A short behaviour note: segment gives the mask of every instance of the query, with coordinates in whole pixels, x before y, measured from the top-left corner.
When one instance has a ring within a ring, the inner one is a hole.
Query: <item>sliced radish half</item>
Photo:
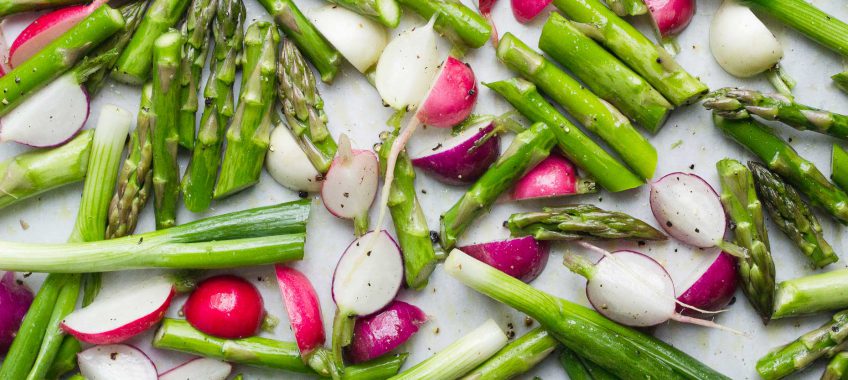
[[[431,86],[440,62],[439,53],[436,43],[437,37],[433,27],[436,18],[432,18],[427,24],[406,30],[388,43],[379,58],[375,71],[375,87],[385,103],[397,110],[407,109],[416,109],[423,100],[428,90]]]
[[[553,0],[511,0],[511,4],[512,12],[516,20],[522,23],[529,23],[539,15]]]
[[[167,371],[159,376],[159,380],[226,380],[232,370],[232,365],[226,362],[210,358],[196,358],[182,364],[172,369]]]
[[[704,258],[695,268],[680,288],[683,289],[677,299],[682,303],[702,310],[717,311],[727,306],[732,299],[737,287],[737,258],[717,248],[713,248],[706,252]],[[692,310],[678,304],[677,311],[686,314],[691,314]],[[697,312],[693,314],[701,314]]]
[[[322,177],[312,164],[288,128],[279,125],[271,132],[269,149],[265,159],[266,168],[273,179],[281,185],[295,191],[317,192],[321,190]]]
[[[723,238],[727,224],[725,212],[718,195],[715,191],[707,182],[697,175],[679,172],[674,172],[664,176],[650,185],[650,203],[652,212],[662,228],[671,236],[687,244],[701,248],[706,248],[719,245]]]
[[[330,213],[337,217],[347,219],[353,219],[356,227],[357,237],[367,231],[368,225],[367,218],[369,209],[376,195],[379,175],[379,162],[375,153],[368,150],[352,150],[350,141],[346,135],[342,135],[339,141],[338,152],[327,173],[321,187],[321,197],[325,206]]]
[[[570,161],[558,154],[553,153],[542,161],[529,171],[514,185],[510,199],[519,201],[523,200],[542,199],[566,196],[578,194],[592,193],[596,191],[596,186],[593,180],[579,177],[576,167]]]
[[[314,288],[308,278],[298,270],[278,263],[275,267],[276,276],[294,336],[302,357],[307,360],[314,350],[323,346],[325,341],[325,334],[319,300]]]
[[[360,363],[380,357],[390,352],[411,338],[427,320],[427,316],[418,307],[402,301],[395,300],[382,310],[369,316],[359,318],[356,322],[352,342],[347,352],[353,363]]]
[[[41,15],[25,28],[17,37],[11,46],[9,60],[11,67],[16,67],[27,60],[81,21],[106,1],[102,0],[96,0],[88,5],[79,5],[62,8]]]
[[[689,24],[695,13],[695,0],[644,0],[659,35],[664,38],[680,33]]]
[[[309,16],[315,26],[320,32],[359,72],[364,73],[376,64],[388,41],[386,30],[381,24],[352,11],[337,5],[326,5],[310,12]]]
[[[129,380],[156,380],[158,377],[155,365],[145,353],[134,347],[123,344],[95,346],[78,353],[78,363],[80,371],[84,378],[88,380],[112,380],[116,379]]]
[[[457,135],[452,137],[433,148],[421,152],[411,159],[413,165],[423,169],[445,183],[457,185],[470,184],[478,179],[498,157],[500,150],[500,137],[496,134],[492,134],[494,126],[491,120],[486,120],[478,124],[470,126]]]
[[[459,249],[469,255],[511,276],[526,282],[532,281],[540,274],[547,264],[549,253],[549,243],[542,241],[538,241],[531,237],[524,237],[477,244],[461,247]]]

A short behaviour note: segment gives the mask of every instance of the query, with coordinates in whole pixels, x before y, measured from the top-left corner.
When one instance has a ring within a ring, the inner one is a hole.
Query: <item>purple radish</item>
[[[0,119],[0,141],[13,141],[35,147],[49,147],[59,145],[71,139],[85,124],[89,115],[90,107],[88,94],[78,82],[74,73],[69,73],[58,78],[26,99],[20,104]]]
[[[435,147],[422,152],[411,160],[413,165],[423,169],[443,182],[454,185],[463,185],[472,183],[478,179],[498,157],[500,150],[499,136],[493,133],[494,127],[492,118],[487,118],[479,123],[468,127],[461,132]]]
[[[523,176],[514,186],[510,198],[515,201],[538,199],[543,199],[595,192],[595,186],[593,182],[582,179],[578,176],[577,169],[570,161],[558,154],[551,154]]]
[[[0,355],[6,354],[20,326],[22,321],[34,299],[32,291],[26,286],[16,280],[14,272],[5,272],[0,282],[0,319]]]
[[[726,216],[718,194],[707,182],[697,175],[679,172],[675,172],[666,175],[650,184],[650,204],[652,212],[662,228],[670,235],[676,239],[693,246],[701,248],[707,248],[721,245],[727,224]]]
[[[121,344],[94,346],[79,353],[77,357],[80,371],[83,377],[88,380],[111,380],[115,379],[130,380],[154,380],[158,379],[157,371],[155,365],[145,353],[133,346]]]
[[[463,252],[511,276],[526,282],[532,281],[540,274],[547,264],[550,248],[547,242],[535,240],[532,236],[523,237],[471,245],[458,248]]]
[[[538,16],[553,0],[511,0],[511,4],[512,12],[516,20],[525,24],[530,22]]]
[[[707,256],[696,268],[682,287],[684,289],[677,298],[679,302],[702,310],[719,311],[728,305],[732,299],[737,287],[737,259],[733,256],[716,248],[710,251]],[[683,314],[703,314],[688,309],[681,305],[677,305],[677,311]]]
[[[359,363],[375,359],[390,352],[411,338],[427,320],[427,316],[417,307],[402,301],[395,300],[382,310],[369,316],[358,318],[355,324],[353,339],[347,350],[347,355],[353,363]]]
[[[370,150],[352,150],[350,140],[346,135],[342,135],[339,142],[338,152],[327,173],[321,187],[321,197],[325,206],[330,213],[337,217],[347,219],[354,219],[359,236],[367,230],[367,217],[368,211],[376,195],[378,181],[379,165],[377,156]]]
[[[183,363],[176,367],[161,374],[158,379],[161,380],[226,380],[232,370],[232,365],[226,362],[209,358],[196,358]]]

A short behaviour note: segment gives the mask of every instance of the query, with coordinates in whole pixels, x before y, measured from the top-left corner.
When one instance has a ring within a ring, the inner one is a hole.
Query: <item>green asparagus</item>
[[[796,278],[784,281],[778,284],[775,300],[774,319],[815,313],[825,311],[841,310],[848,307],[848,269],[839,269],[833,271]]]
[[[833,357],[827,366],[822,376],[821,380],[837,380],[848,379],[848,352],[843,351],[833,356]]]
[[[154,209],[157,229],[167,228],[176,225],[176,208],[179,195],[179,169],[177,161],[179,96],[180,90],[178,79],[180,75],[180,60],[182,44],[182,37],[178,31],[172,30],[161,35],[155,42],[153,48],[153,63],[156,67],[153,71],[150,113],[152,117],[150,126],[152,134]]]
[[[82,350],[81,343],[72,336],[66,335],[63,340],[50,368],[45,377],[48,379],[59,379],[64,377],[62,376],[73,370],[77,367],[77,354]]]
[[[831,320],[819,328],[804,334],[796,340],[788,344],[770,352],[758,360],[756,367],[758,373],[765,380],[774,380],[782,378],[805,368],[820,358],[832,356],[842,350],[842,345],[848,335],[848,310],[835,314]]]
[[[87,90],[90,95],[97,94],[102,88],[107,77],[116,64],[118,59],[123,51],[126,47],[142,20],[147,2],[146,0],[137,0],[121,7],[120,10],[126,22],[123,30],[117,33],[101,44],[90,54],[90,56],[107,58],[100,68],[89,74],[85,84]]]
[[[184,40],[179,80],[180,92],[180,103],[178,123],[179,144],[187,149],[193,149],[195,142],[196,116],[198,108],[198,94],[202,71],[206,61],[209,41],[211,35],[210,27],[216,12],[218,1],[214,0],[192,0],[186,19],[181,30]]]
[[[809,38],[830,49],[848,58],[848,24],[820,10],[805,0],[742,0],[743,4],[763,12],[802,33]]]
[[[86,1],[80,0],[4,0],[0,2],[0,17],[5,17],[16,13],[29,12],[83,3]]]
[[[369,17],[379,22],[389,28],[396,28],[400,22],[401,10],[396,0],[327,0],[330,2],[346,8],[358,13]]]
[[[400,4],[412,10],[426,20],[438,15],[435,21],[435,29],[455,45],[464,48],[478,48],[483,46],[489,39],[492,32],[492,27],[483,16],[456,0],[397,0]]]
[[[617,380],[618,378],[595,364],[586,360],[578,355],[573,351],[567,348],[563,347],[560,354],[559,359],[561,365],[571,380]]]
[[[62,346],[65,337],[65,333],[60,327],[62,320],[74,310],[81,288],[81,275],[77,274],[67,275],[67,281],[60,291],[57,297],[36,359],[26,379],[29,380],[37,380],[44,379],[47,374],[52,367],[55,359]]]
[[[848,70],[831,76],[835,86],[844,92],[848,93]]]
[[[848,190],[848,152],[838,145],[834,144],[832,149],[832,153],[831,170],[832,168],[831,177],[832,181],[840,188],[844,191]]]
[[[530,370],[547,357],[558,346],[558,342],[544,328],[536,328],[508,344],[488,360],[462,378],[467,380],[478,379],[510,379],[525,373]]]
[[[603,210],[595,206],[587,204],[576,204],[553,208],[545,207],[541,212],[529,212],[512,214],[505,224],[511,231],[512,236],[532,236],[538,240],[579,240],[588,238],[619,239],[666,240],[666,235],[642,221],[629,215],[619,212]]]
[[[619,16],[634,16],[646,14],[648,12],[648,8],[643,0],[607,0],[606,3],[613,12]]]

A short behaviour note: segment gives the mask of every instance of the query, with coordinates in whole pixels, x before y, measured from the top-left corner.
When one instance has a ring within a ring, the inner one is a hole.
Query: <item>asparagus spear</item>
[[[734,88],[725,88],[712,93],[703,103],[706,108],[727,119],[743,119],[755,115],[765,119],[779,121],[801,131],[809,130],[843,139],[848,139],[848,116],[819,109],[800,104],[791,99],[779,94],[764,94],[758,91]]]
[[[768,168],[778,174],[808,198],[812,204],[823,208],[843,224],[848,224],[848,194],[834,186],[813,164],[797,154],[792,147],[776,135],[767,127],[751,119],[735,120],[729,120],[714,114],[714,123],[722,132],[750,150],[764,162]]]
[[[585,127],[600,137],[639,175],[643,178],[649,179],[653,177],[657,161],[657,153],[653,146],[633,128],[628,119],[609,104],[596,96],[590,91],[510,33],[506,33],[501,39],[497,47],[497,57],[510,68],[532,82],[555,101],[561,105]]]
[[[843,311],[835,314],[831,320],[822,326],[803,335],[796,340],[788,344],[770,352],[758,360],[756,367],[757,371],[764,380],[774,380],[782,378],[805,368],[818,359],[824,357],[829,357],[842,350],[842,344],[848,336],[848,311]]]
[[[35,11],[83,3],[83,0],[4,0],[0,2],[0,17],[6,17],[6,16],[18,13]]]
[[[848,71],[846,71],[830,76],[834,83],[837,87],[844,92],[848,92]]]
[[[81,288],[81,275],[77,274],[65,275],[68,277],[67,281],[60,291],[57,297],[37,356],[32,368],[26,378],[28,380],[35,380],[44,379],[47,374],[52,367],[55,359],[64,341],[65,333],[61,330],[60,325],[63,319],[74,310]]]
[[[734,226],[735,244],[747,249],[747,255],[739,260],[738,274],[741,280],[743,291],[754,308],[760,315],[764,323],[768,323],[771,317],[774,306],[775,278],[774,262],[771,256],[767,232],[765,228],[762,210],[762,205],[757,197],[752,174],[747,168],[736,160],[728,159],[723,159],[716,163],[721,183],[721,201]]]
[[[802,33],[809,38],[830,49],[844,56],[848,56],[848,24],[820,10],[805,0],[743,0],[743,4],[763,12]]]
[[[587,238],[665,240],[666,236],[645,222],[624,213],[604,210],[588,204],[578,204],[552,208],[546,207],[540,212],[513,213],[505,224],[510,229],[512,236],[532,236],[538,240],[579,240]]]
[[[227,125],[234,112],[233,97],[233,86],[243,40],[243,25],[246,11],[241,0],[218,0],[218,8],[213,28],[215,43],[209,77],[204,90],[206,106],[202,115],[195,148],[181,183],[186,208],[194,212],[204,211],[210,207],[221,158],[221,150]]]
[[[277,24],[288,38],[292,39],[295,44],[318,71],[323,82],[328,83],[332,82],[337,73],[342,62],[340,53],[330,44],[301,12],[292,0],[258,0],[274,19]]]
[[[346,8],[358,13],[369,17],[379,22],[389,28],[394,28],[398,26],[401,14],[401,10],[396,0],[328,0],[329,2]]]
[[[102,88],[106,77],[114,67],[120,55],[126,47],[142,20],[147,1],[137,0],[121,7],[120,10],[126,22],[123,30],[117,33],[101,44],[89,55],[94,56],[108,56],[108,58],[98,70],[90,74],[85,83],[86,88],[90,95],[98,93]]]
[[[210,26],[216,12],[218,1],[212,0],[192,0],[186,19],[181,31],[184,39],[184,44],[182,48],[182,57],[179,80],[180,90],[180,103],[178,123],[179,144],[187,149],[193,149],[195,142],[196,116],[198,108],[198,98],[199,84],[206,59],[210,35]]]
[[[177,129],[180,89],[178,79],[180,75],[180,62],[182,38],[178,31],[172,30],[157,38],[153,47],[153,60],[155,67],[153,71],[151,101],[151,120],[153,169],[154,209],[157,229],[167,228],[176,225],[176,207],[179,194],[179,168],[177,162],[177,146],[179,138]]]
[[[833,356],[826,368],[820,380],[839,380],[848,378],[848,352],[843,351]]]
[[[101,6],[65,33],[56,39],[30,58],[0,78],[0,88],[4,94],[0,102],[0,116],[5,115],[26,98],[51,81],[70,69],[88,52],[95,46],[105,40],[125,26],[125,22],[120,12],[107,6]]]
[[[474,379],[510,379],[527,372],[547,357],[557,347],[558,343],[552,335],[542,328],[536,328],[508,344],[488,360],[466,375],[463,379],[469,380]]]
[[[758,193],[775,224],[791,239],[811,262],[814,268],[821,268],[837,261],[838,257],[823,236],[822,228],[818,220],[794,188],[761,164],[749,161],[748,165],[753,175]]]
[[[607,0],[606,2],[610,9],[618,16],[635,16],[645,14],[648,12],[648,8],[643,0]]]
[[[316,82],[311,70],[307,65],[299,50],[289,39],[285,39],[282,45],[277,70],[278,86],[277,90],[283,112],[286,117],[287,124],[314,167],[321,173],[326,173],[336,153],[337,146],[327,127],[327,117],[323,110],[323,102],[317,89]]]
[[[65,374],[75,369],[77,365],[77,355],[82,349],[80,342],[70,335],[66,335],[63,340],[55,357],[52,365],[44,378],[51,379],[60,379]]]
[[[153,346],[160,349],[174,350],[228,361],[233,363],[278,369],[294,372],[314,374],[313,370],[303,361],[295,343],[284,342],[261,337],[253,337],[235,340],[230,340],[209,336],[193,328],[186,321],[166,318],[154,337]],[[397,373],[406,358],[406,354],[391,355],[358,365],[346,366],[342,379],[385,379]]]
[[[457,239],[473,221],[477,217],[493,204],[500,194],[512,186],[523,174],[549,155],[551,149],[556,142],[554,129],[543,123],[536,123],[526,130],[517,134],[505,152],[498,159],[466,192],[454,205],[451,209],[444,213],[441,218],[441,246],[447,250],[455,246]]]
[[[435,23],[435,29],[455,45],[464,48],[478,48],[483,46],[489,39],[492,32],[492,28],[485,18],[475,11],[456,0],[397,0],[400,4],[412,10],[426,20],[438,14]]]
[[[597,0],[554,0],[553,4],[573,21],[578,22],[587,35],[598,41],[645,79],[676,107],[696,101],[708,91],[707,86],[688,73],[661,47],[655,44],[628,23],[617,16]]]
[[[775,297],[775,307],[773,315],[774,319],[815,313],[825,311],[841,310],[848,307],[848,269],[840,269],[832,271],[788,280],[779,283]]]
[[[632,120],[652,133],[658,132],[665,122],[673,107],[667,100],[644,79],[602,47],[575,27],[573,23],[557,13],[552,13],[543,27],[539,42],[539,48],[578,77],[593,92],[620,110]]]
[[[848,152],[835,143],[832,149],[832,156],[831,167],[832,171],[831,176],[832,181],[840,188],[844,191],[848,189]]]
[[[256,22],[248,27],[245,36],[245,57],[239,102],[232,121],[227,131],[226,138],[227,142],[217,184],[213,196],[217,199],[225,197],[244,189],[258,182],[264,160],[269,144],[271,128],[273,122],[271,110],[275,101],[276,47],[279,41],[277,30],[269,22]]]
[[[561,365],[571,380],[616,380],[618,378],[595,364],[584,359],[568,348],[562,347],[559,359]]]
[[[148,80],[154,60],[154,43],[162,35],[166,33],[182,19],[190,1],[186,0],[153,0],[128,44],[119,57],[112,75],[114,79],[129,84],[140,85]]]
[[[534,122],[543,122],[553,127],[559,148],[567,158],[593,176],[600,185],[612,192],[624,191],[643,185],[643,181],[606,152],[561,114],[540,95],[533,84],[521,79],[515,78],[486,84],[485,85],[502,96],[524,115]]]
[[[408,287],[419,290],[426,286],[430,275],[435,268],[437,261],[436,255],[430,239],[429,230],[423,210],[418,201],[414,185],[415,175],[411,162],[406,152],[402,150],[395,167],[395,178],[392,184],[388,201],[388,206],[391,213],[404,261],[404,277]],[[384,132],[380,137],[383,143],[377,150],[380,161],[380,169],[385,177],[386,166],[389,154],[397,136],[397,130],[393,133]]]

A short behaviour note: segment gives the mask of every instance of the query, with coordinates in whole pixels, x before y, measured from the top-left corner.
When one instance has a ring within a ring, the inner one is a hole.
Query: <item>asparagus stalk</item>
[[[389,28],[394,28],[398,26],[401,14],[401,10],[396,0],[328,0],[329,2],[346,8],[358,13],[369,17],[379,22]]]
[[[492,32],[492,27],[483,16],[458,1],[452,0],[397,0],[400,4],[410,9],[428,21],[438,13],[434,27],[439,33],[443,35],[456,46],[463,48],[478,48],[483,46],[489,39]]]
[[[831,167],[832,171],[831,176],[832,181],[840,188],[844,191],[848,189],[848,152],[835,143],[832,149],[832,156]]]
[[[180,90],[180,103],[178,123],[179,144],[187,149],[193,149],[195,142],[196,116],[198,108],[198,98],[199,84],[206,59],[210,35],[210,26],[216,12],[218,1],[210,0],[192,0],[186,19],[181,31],[184,39],[184,44],[182,48],[182,57],[179,80]]]
[[[153,58],[155,67],[153,71],[151,101],[151,118],[153,170],[154,208],[157,229],[172,227],[176,224],[176,208],[179,195],[179,168],[177,162],[177,148],[179,137],[177,128],[180,90],[178,79],[180,75],[180,62],[182,38],[178,31],[172,30],[157,38],[153,47]]]
[[[848,195],[828,181],[826,177],[810,162],[797,154],[792,147],[775,134],[767,127],[751,119],[735,120],[729,120],[714,114],[714,123],[722,132],[750,150],[764,162],[768,168],[778,174],[808,198],[812,204],[823,208],[839,221],[844,224],[848,224]]]
[[[151,69],[154,65],[154,60],[155,41],[162,35],[166,33],[182,19],[190,2],[189,0],[153,0],[128,44],[119,57],[112,75],[114,79],[129,84],[140,85],[146,82],[150,76]]]
[[[844,92],[848,92],[848,70],[831,76],[831,78],[837,87]]]
[[[451,209],[444,213],[441,218],[441,245],[446,250],[454,247],[458,238],[472,222],[490,206],[491,206],[502,192],[510,188],[523,174],[549,155],[551,149],[556,142],[554,129],[543,123],[536,123],[526,130],[517,134],[505,152],[498,159],[466,192],[454,205]]]
[[[108,57],[100,68],[94,72],[88,75],[85,85],[87,90],[90,95],[94,95],[102,89],[105,79],[109,73],[114,67],[120,55],[126,47],[142,20],[147,1],[138,0],[122,6],[120,10],[126,22],[123,30],[117,33],[101,44],[91,53],[91,56],[97,56]]]
[[[592,92],[613,105],[632,120],[652,133],[658,132],[674,107],[644,79],[606,50],[581,32],[574,24],[557,13],[552,13],[543,27],[539,42],[539,48],[578,77]]]
[[[94,47],[105,40],[125,26],[125,22],[120,12],[108,6],[101,6],[80,22],[65,33],[57,38],[29,59],[0,78],[0,88],[4,94],[0,102],[0,116],[5,115],[26,98],[51,81],[70,69],[88,52]]]
[[[68,275],[67,283],[61,288],[53,308],[38,354],[31,370],[26,378],[28,380],[39,380],[44,379],[51,368],[64,341],[65,335],[64,331],[59,327],[63,319],[74,310],[81,288],[81,276],[78,274]]]
[[[616,380],[618,378],[597,365],[582,358],[573,351],[567,348],[563,347],[560,354],[559,359],[561,365],[571,380]]]
[[[411,162],[406,152],[402,151],[398,158],[395,168],[395,178],[392,184],[388,201],[388,206],[391,213],[404,261],[404,277],[408,287],[419,290],[426,286],[430,275],[433,271],[438,261],[430,238],[429,230],[423,210],[417,198],[414,185],[415,175]],[[397,130],[393,133],[384,132],[380,137],[383,143],[377,150],[380,161],[380,168],[384,177],[389,154],[397,136]]]
[[[77,365],[77,355],[82,349],[80,342],[70,335],[66,335],[63,340],[50,368],[45,377],[48,379],[60,379],[65,374],[75,369]]]
[[[643,379],[648,377],[660,379],[728,379],[722,375],[677,349],[651,336],[631,328],[620,325],[587,308],[545,293],[471,257],[458,250],[453,250],[445,262],[445,268],[449,274],[466,285],[533,318],[562,344],[622,379]]]
[[[610,9],[618,16],[634,16],[646,14],[648,12],[648,8],[643,0],[607,0],[606,2]]]
[[[529,212],[512,214],[505,224],[511,231],[512,236],[532,236],[538,240],[579,240],[588,238],[619,239],[665,240],[666,236],[662,233],[643,221],[621,212],[603,210],[595,206],[587,204],[576,204],[553,208],[545,207],[541,212]]]
[[[606,152],[561,114],[541,96],[533,84],[521,79],[515,78],[507,80],[485,84],[503,97],[533,122],[543,122],[551,126],[554,133],[559,147],[566,157],[594,177],[599,184],[611,192],[615,192],[627,190],[641,186],[643,181]]]
[[[0,208],[2,208],[64,185],[80,181],[84,178],[87,170],[93,132],[87,129],[69,142],[56,148],[34,150],[14,157],[0,163]]]
[[[544,328],[537,328],[530,331],[521,337],[509,343],[484,363],[466,375],[463,379],[469,380],[476,379],[510,379],[525,373],[530,370],[547,357],[557,347],[558,343]]]
[[[833,356],[826,368],[820,380],[839,380],[848,378],[848,352],[843,351]]]
[[[763,12],[800,32],[816,42],[844,56],[848,56],[848,24],[820,10],[805,0],[744,0],[742,3]]]
[[[724,88],[713,93],[703,103],[706,108],[727,119],[744,119],[754,115],[770,120],[779,121],[789,126],[801,131],[809,130],[843,139],[848,139],[848,116],[835,113],[815,108],[798,103],[788,97],[778,94],[764,94],[759,91],[733,88]]]
[[[327,127],[327,117],[323,110],[323,102],[316,86],[316,82],[311,70],[307,65],[302,55],[292,41],[285,39],[282,45],[277,70],[278,86],[277,90],[283,112],[289,127],[312,164],[321,174],[326,173],[336,153],[337,145],[333,139]]]
[[[554,0],[553,4],[573,21],[578,22],[587,35],[598,41],[645,79],[676,107],[696,101],[709,91],[707,86],[688,73],[674,61],[673,57],[662,48],[652,42],[635,28],[619,17],[597,0]]]
[[[810,314],[825,311],[841,310],[848,307],[848,269],[840,269],[833,271],[801,277],[784,281],[778,284],[775,300],[774,319]]]
[[[803,335],[794,341],[770,352],[758,360],[756,367],[757,371],[764,380],[774,380],[782,378],[807,367],[819,358],[831,356],[842,350],[841,346],[848,335],[848,311],[843,311],[835,314],[831,320],[822,326]]]
[[[775,224],[788,236],[811,262],[814,268],[821,268],[837,261],[838,257],[829,244],[824,238],[822,228],[817,218],[811,211],[806,203],[792,186],[786,183],[778,176],[761,164],[749,161],[748,165],[753,175],[758,193]]]
[[[82,0],[4,0],[0,2],[0,17],[4,17],[17,13],[37,11],[51,8],[55,8],[70,5],[79,4],[85,2]]]
[[[657,153],[653,146],[630,124],[629,120],[608,103],[599,98],[579,83],[510,33],[506,33],[501,39],[497,48],[497,57],[509,67],[533,83],[579,121],[585,127],[600,137],[641,177],[648,179],[653,177],[657,161]]]
[[[774,262],[771,256],[768,237],[763,218],[762,205],[757,197],[753,177],[750,171],[738,161],[730,159],[723,159],[716,163],[721,183],[721,201],[734,226],[735,244],[747,249],[747,255],[739,260],[738,274],[741,280],[743,291],[754,308],[760,315],[764,323],[768,323],[771,317],[774,306],[775,278]]]
[[[227,144],[225,149],[219,177],[213,196],[217,199],[225,197],[244,189],[258,182],[264,160],[269,144],[275,95],[276,47],[279,41],[277,30],[269,22],[256,22],[248,27],[245,36],[245,57],[239,102],[232,121],[226,133]]]
[[[292,0],[258,0],[274,19],[277,24],[288,38],[292,39],[295,44],[318,71],[322,80],[326,83],[332,82],[336,75],[342,62],[340,53],[330,44],[301,12]]]
[[[259,337],[253,337],[235,340],[230,340],[209,336],[193,328],[186,321],[166,318],[154,337],[153,346],[160,349],[174,350],[228,361],[233,363],[284,370],[293,372],[314,374],[313,370],[302,360],[296,344]],[[345,367],[345,371],[341,378],[353,380],[385,379],[397,373],[406,358],[406,354],[390,355],[363,364]]]

